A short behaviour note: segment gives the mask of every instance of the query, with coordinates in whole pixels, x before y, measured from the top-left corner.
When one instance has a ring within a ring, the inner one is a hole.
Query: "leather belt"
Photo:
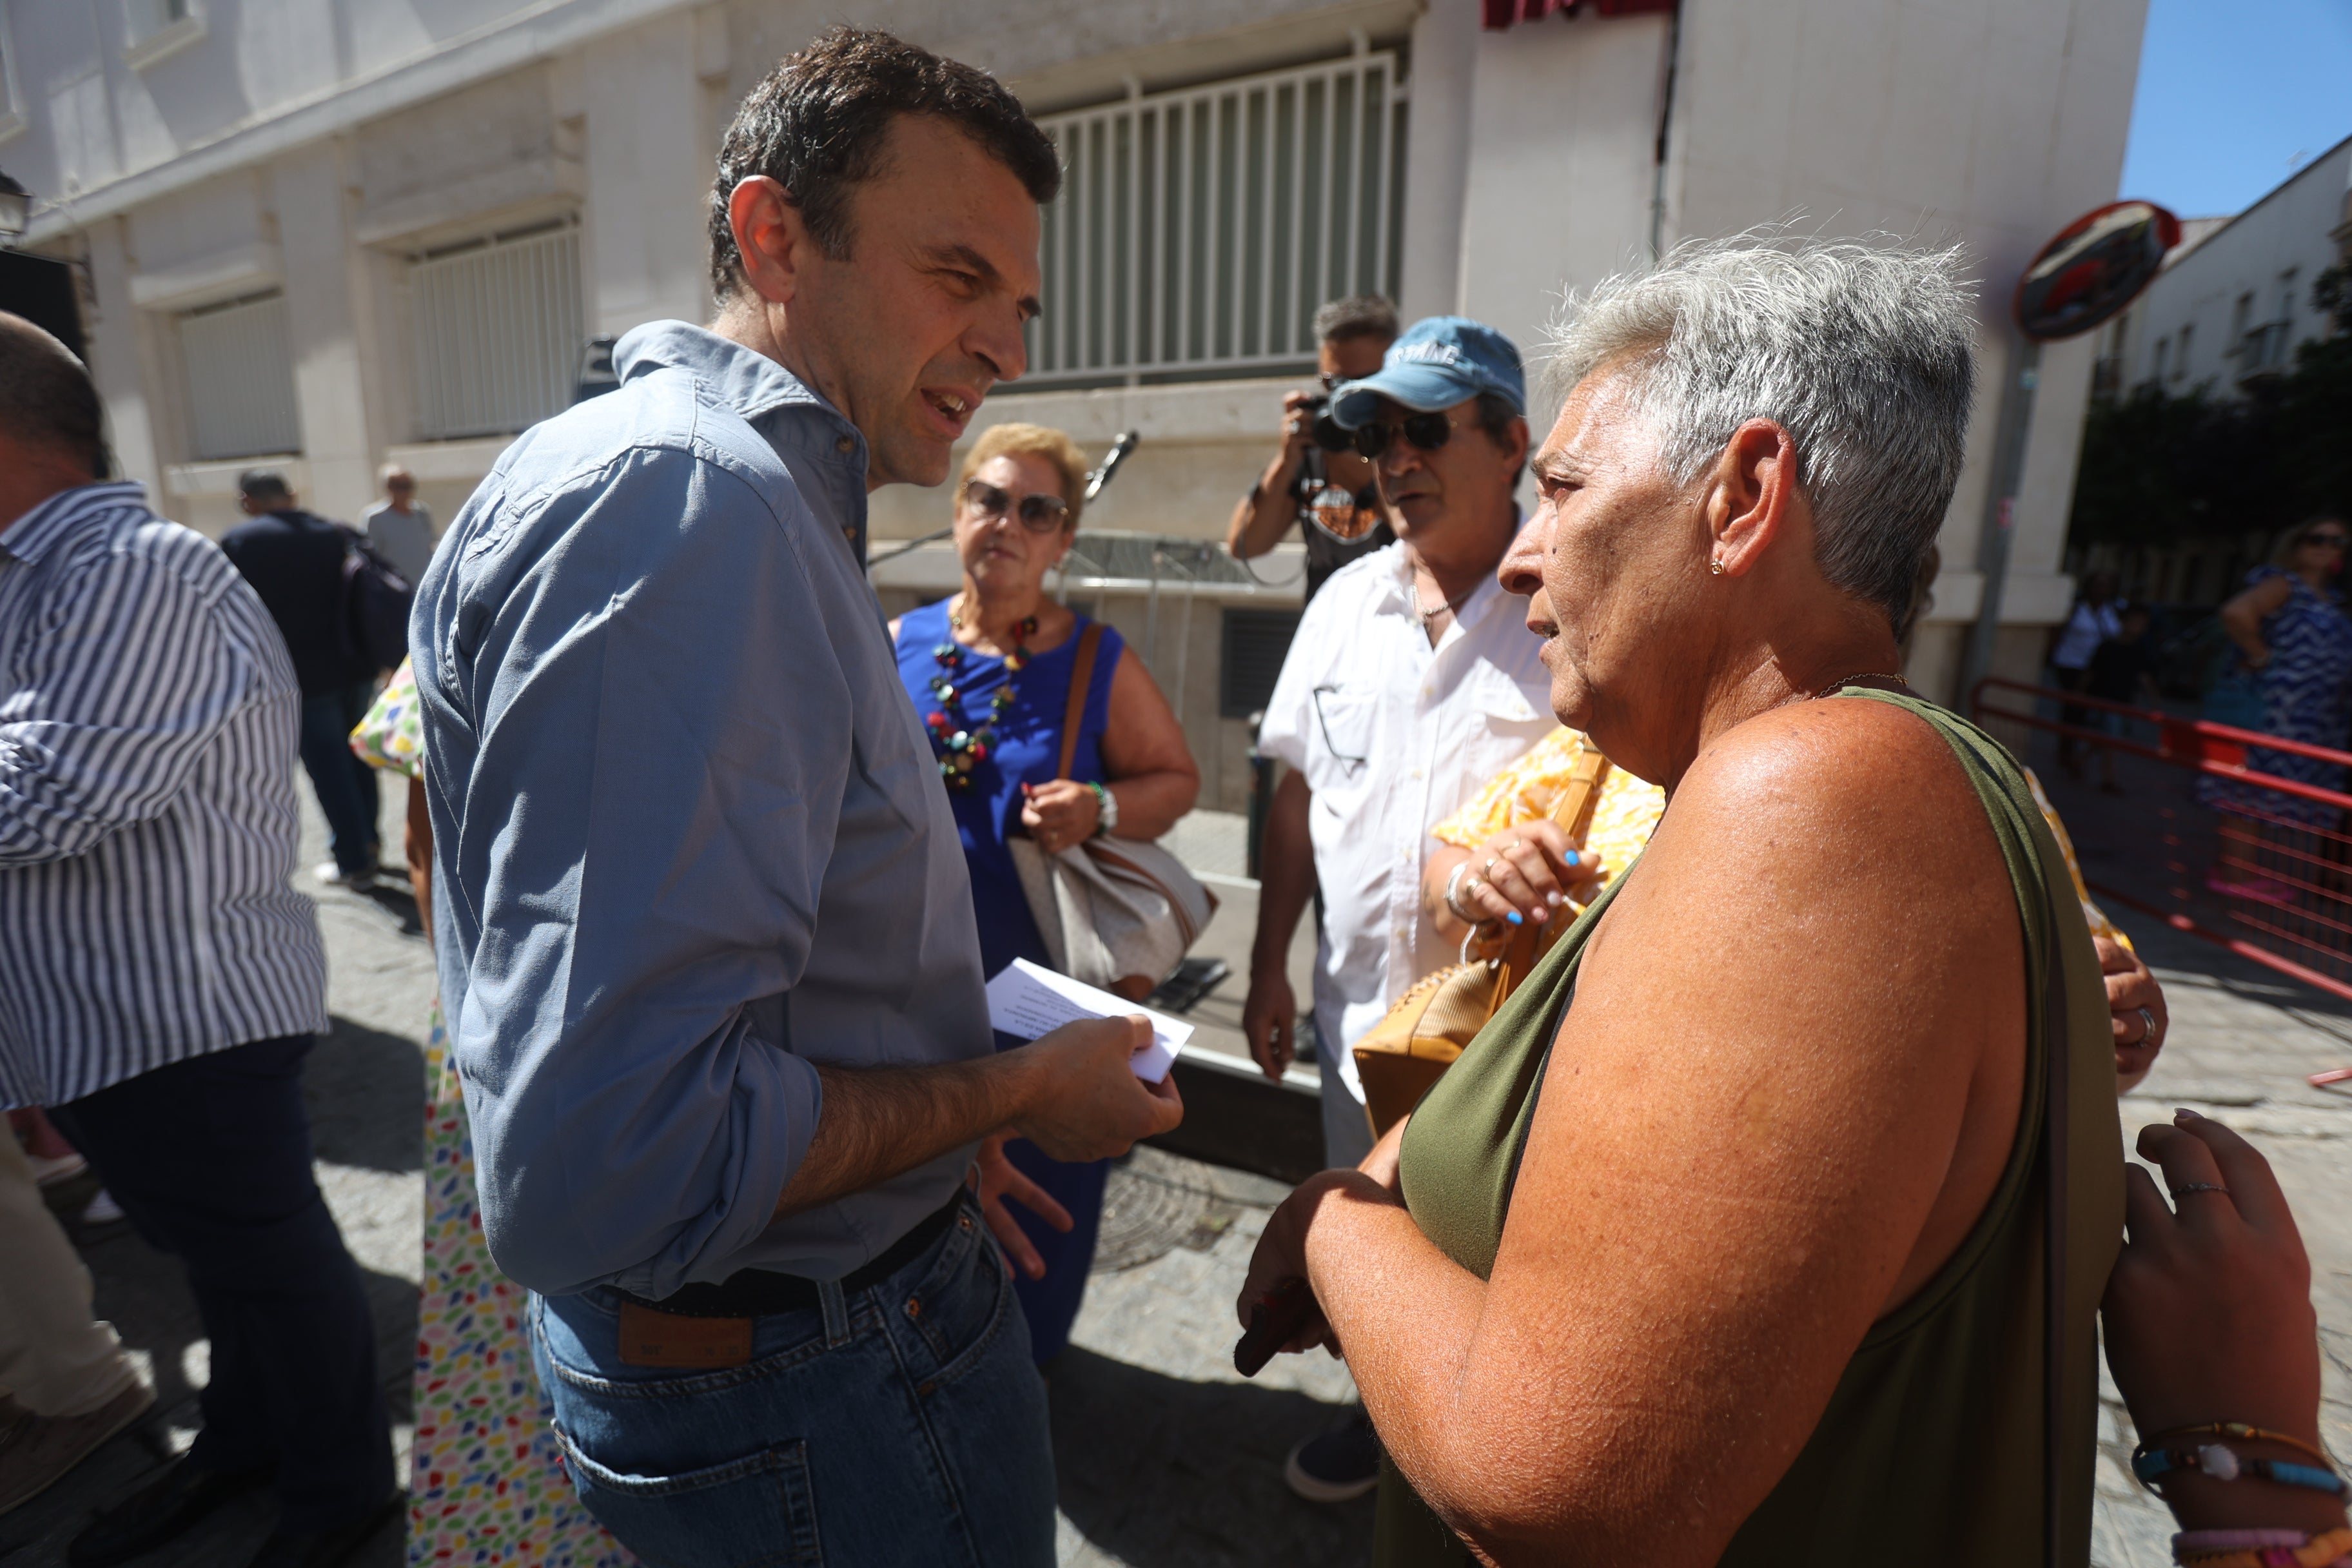
[[[654,1301],[614,1289],[622,1299],[661,1314],[695,1318],[736,1319],[819,1308],[819,1282],[803,1277],[769,1270],[745,1269],[719,1283],[690,1283],[668,1297]],[[839,1281],[844,1293],[853,1293],[879,1283],[920,1256],[957,1221],[964,1204],[964,1190],[960,1186],[942,1206],[918,1223],[880,1256]]]

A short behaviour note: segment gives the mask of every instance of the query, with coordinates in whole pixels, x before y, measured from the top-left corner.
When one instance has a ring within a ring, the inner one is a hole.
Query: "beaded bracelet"
[[[2142,1441],[2136,1453],[2183,1437],[2210,1435],[2252,1441],[2266,1441],[2292,1447],[2310,1457],[2324,1466],[2333,1466],[2333,1458],[2317,1447],[2285,1433],[2238,1422],[2219,1421],[2170,1428],[2150,1435]]]
[[[2189,1568],[2324,1568],[2352,1561],[2352,1528],[2340,1528],[2314,1537],[2294,1530],[2217,1530],[2184,1532],[2173,1537],[2175,1561]]]
[[[2347,1494],[2347,1482],[2331,1470],[2313,1466],[2242,1456],[2223,1444],[2210,1444],[2192,1448],[2136,1448],[2131,1463],[2132,1471],[2141,1483],[2160,1497],[2165,1495],[2156,1482],[2176,1469],[2195,1469],[2221,1481],[2231,1481],[2246,1476],[2276,1483],[2308,1489],[2341,1498]]]

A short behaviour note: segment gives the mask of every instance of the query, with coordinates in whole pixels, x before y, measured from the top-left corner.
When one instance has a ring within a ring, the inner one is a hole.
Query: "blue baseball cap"
[[[1446,408],[1486,392],[1506,397],[1515,411],[1525,414],[1525,382],[1520,353],[1507,337],[1482,323],[1461,316],[1435,316],[1413,323],[1387,349],[1381,368],[1370,376],[1341,385],[1332,395],[1331,416],[1343,428],[1355,429],[1371,421],[1380,397],[1384,396],[1417,413]]]

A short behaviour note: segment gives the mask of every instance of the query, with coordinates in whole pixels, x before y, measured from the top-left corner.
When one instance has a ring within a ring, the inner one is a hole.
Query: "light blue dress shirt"
[[[561,1295],[606,1282],[654,1299],[751,1267],[835,1279],[871,1259],[950,1196],[970,1159],[964,1148],[842,1201],[771,1224],[775,1199],[803,1159],[824,1109],[816,1067],[924,1066],[983,1057],[992,1049],[968,878],[950,806],[863,571],[866,452],[861,436],[827,402],[768,357],[688,324],[666,321],[632,331],[615,349],[621,386],[536,426],[512,445],[457,517],[421,586],[411,626],[436,855],[435,903],[442,997],[472,1124],[486,1236],[501,1269],[535,1290]]]

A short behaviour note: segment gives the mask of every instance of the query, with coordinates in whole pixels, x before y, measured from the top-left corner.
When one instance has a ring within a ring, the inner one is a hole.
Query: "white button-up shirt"
[[[1459,957],[1421,910],[1420,883],[1433,828],[1559,723],[1549,708],[1549,678],[1525,623],[1527,600],[1505,593],[1490,574],[1463,605],[1433,648],[1417,614],[1411,567],[1402,544],[1393,544],[1349,564],[1328,580],[1302,616],[1260,731],[1260,749],[1301,773],[1313,795],[1309,830],[1324,906],[1312,1005],[1318,1043],[1359,1100],[1362,1093],[1349,1045],[1367,1032],[1415,981]]]

